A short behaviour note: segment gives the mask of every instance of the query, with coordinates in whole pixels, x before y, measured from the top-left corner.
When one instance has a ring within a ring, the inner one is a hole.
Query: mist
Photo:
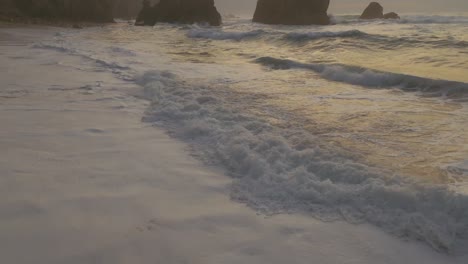
[[[380,0],[379,2],[384,6],[385,10],[389,10],[401,13],[416,12],[414,13],[425,12],[439,13],[448,12],[468,12],[468,1],[464,0],[447,0],[443,1],[437,0],[415,0],[411,1],[405,0]],[[231,13],[241,15],[250,16],[254,12],[257,0],[238,0],[234,1],[230,0],[214,0],[221,13],[226,14]],[[361,13],[372,0],[332,0],[330,6],[329,13],[339,14],[356,13]]]

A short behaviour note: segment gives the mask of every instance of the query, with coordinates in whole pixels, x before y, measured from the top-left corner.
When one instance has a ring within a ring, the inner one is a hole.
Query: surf
[[[405,91],[422,93],[426,95],[437,97],[455,98],[459,99],[468,97],[468,83],[459,82],[444,80],[438,80],[409,75],[386,72],[360,67],[349,65],[314,63],[305,63],[284,59],[279,59],[271,57],[262,57],[254,60],[254,62],[265,66],[275,70],[280,70],[301,69],[314,71],[324,78],[328,80],[366,87],[379,89],[386,88],[398,88]]]
[[[398,90],[404,94],[392,94],[392,100],[418,105],[434,103],[437,112],[439,105],[450,105],[449,119],[462,114],[467,92],[467,82],[397,73],[381,69],[372,56],[368,58],[375,67],[365,67],[342,62],[340,56],[369,51],[373,48],[366,39],[378,37],[381,25],[377,28],[342,28],[334,30],[298,27],[279,27],[261,26],[240,21],[221,28],[197,26],[159,25],[151,29],[118,28],[116,33],[111,29],[90,29],[34,45],[35,50],[47,49],[81,57],[96,64],[100,70],[106,70],[143,88],[144,97],[152,102],[142,121],[164,128],[170,135],[189,143],[195,156],[204,162],[222,169],[232,178],[230,192],[232,199],[244,203],[263,214],[300,213],[326,221],[346,221],[352,223],[369,223],[399,237],[421,241],[438,251],[451,253],[461,246],[468,235],[467,195],[453,189],[453,184],[445,182],[441,184],[430,183],[400,174],[385,167],[367,163],[359,157],[367,155],[354,148],[354,153],[324,139],[323,133],[339,133],[328,128],[306,129],[308,119],[301,119],[300,112],[286,111],[281,102],[291,98],[291,105],[296,105],[300,96],[305,104],[303,111],[308,113],[307,105],[334,104],[333,100],[325,101],[320,93],[328,89],[337,93],[329,96],[364,97],[377,106],[388,94],[375,94],[376,98],[366,97],[367,91]],[[361,48],[342,49],[335,48],[335,41],[361,41]],[[373,133],[384,133],[392,126],[382,121],[379,126],[371,127]],[[449,159],[451,171],[464,173],[464,166],[456,165],[461,161]],[[406,129],[426,129],[414,123],[404,123],[407,113],[400,111],[401,116]],[[301,44],[321,42],[323,49],[304,48]],[[369,109],[348,107],[350,114],[358,115]],[[312,118],[325,122],[331,119],[320,120],[322,113],[309,111]],[[462,126],[452,125],[443,128],[454,133]],[[76,41],[73,34],[80,34],[87,41]],[[128,39],[140,39],[145,41],[129,43]],[[277,119],[269,119],[262,111],[269,113]],[[406,97],[410,93],[424,96]],[[459,182],[467,181],[462,174]],[[438,100],[423,100],[427,96]],[[279,119],[291,120],[282,124]]]

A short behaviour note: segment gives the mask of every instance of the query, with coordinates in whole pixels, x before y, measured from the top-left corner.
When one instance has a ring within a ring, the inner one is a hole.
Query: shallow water
[[[400,21],[358,21],[355,16],[336,17],[337,25],[322,27],[265,26],[240,19],[229,20],[221,27],[158,25],[153,28],[132,26],[122,23],[107,27],[57,33],[55,40],[33,44],[37,49],[49,49],[76,55],[94,62],[97,67],[83,70],[111,71],[123,79],[141,84],[153,104],[144,120],[167,128],[173,135],[191,143],[199,157],[209,163],[223,166],[234,179],[232,197],[264,213],[307,211],[316,217],[326,220],[345,219],[351,222],[367,221],[397,235],[424,241],[439,250],[451,251],[468,232],[466,187],[468,180],[468,73],[468,18],[461,16],[406,16]]]
[[[91,39],[119,43],[119,49],[111,49],[106,52],[118,56],[118,61],[129,62],[121,59],[127,57],[139,57],[135,52],[151,56],[144,59],[146,68],[160,64],[150,59],[156,53],[169,55],[166,59],[171,63],[192,64],[183,75],[211,74],[219,84],[227,83],[230,89],[243,93],[247,92],[266,96],[246,108],[258,114],[268,115],[269,111],[263,113],[261,109],[270,108],[288,113],[287,122],[299,124],[330,143],[356,153],[366,164],[385,168],[397,173],[437,182],[454,182],[465,181],[467,172],[457,166],[464,163],[468,156],[468,111],[466,107],[468,99],[468,20],[463,16],[447,17],[438,16],[430,17],[411,16],[397,22],[380,21],[362,22],[352,17],[337,17],[337,25],[326,27],[265,26],[244,20],[228,20],[222,28],[208,28],[193,26],[181,26],[159,25],[154,28],[130,28],[121,26],[89,33]],[[250,76],[252,71],[262,71],[257,76]],[[245,72],[231,68],[243,68]]]

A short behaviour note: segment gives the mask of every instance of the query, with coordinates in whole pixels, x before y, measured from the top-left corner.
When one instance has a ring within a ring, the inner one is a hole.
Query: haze
[[[406,0],[380,0],[379,2],[383,5],[385,9],[395,11],[400,13],[411,12],[464,12],[468,11],[468,0],[412,0],[414,1]],[[251,15],[255,8],[256,0],[215,0],[218,7],[222,13],[231,13],[247,15]],[[373,0],[332,0],[329,12],[337,14],[352,13],[359,13]]]

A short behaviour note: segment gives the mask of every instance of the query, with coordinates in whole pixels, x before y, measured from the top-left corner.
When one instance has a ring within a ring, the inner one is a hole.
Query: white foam
[[[175,136],[192,144],[204,160],[223,166],[234,179],[232,187],[232,198],[245,203],[255,209],[267,214],[286,212],[305,212],[324,220],[344,219],[353,223],[368,222],[398,236],[421,240],[438,250],[448,252],[456,248],[459,242],[468,235],[468,197],[454,192],[445,186],[425,185],[396,176],[391,176],[353,161],[336,150],[322,147],[318,139],[304,131],[298,129],[274,127],[262,119],[241,113],[238,109],[230,109],[224,101],[229,98],[215,97],[208,86],[191,86],[170,72],[150,71],[138,78],[140,84],[144,86],[147,97],[154,101],[154,107],[145,119],[149,122],[155,122],[171,131]]]
[[[334,64],[307,63],[303,63],[295,61],[270,57],[263,57],[255,60],[257,63],[279,70],[284,70],[296,68],[311,70],[318,73],[322,77],[329,80],[374,88],[391,88],[395,87],[403,90],[410,91],[423,92],[428,95],[437,96],[445,96],[455,98],[466,97],[468,94],[468,84],[460,82],[441,80],[436,80],[409,75],[378,71],[354,66]]]
[[[241,111],[242,105],[235,109],[229,107],[229,99],[218,95],[207,84],[197,85],[182,79],[170,72],[150,71],[137,78],[139,84],[143,86],[147,97],[155,102],[145,118],[147,122],[155,122],[171,131],[175,136],[192,144],[203,160],[223,166],[233,178],[232,199],[246,203],[251,207],[266,214],[286,212],[306,212],[323,220],[343,219],[352,223],[368,222],[398,236],[423,241],[438,250],[449,252],[455,249],[468,234],[468,197],[450,190],[448,186],[424,185],[396,176],[390,175],[355,162],[335,149],[323,147],[323,143],[307,132],[294,128],[278,128],[257,117],[249,116]],[[313,70],[328,79],[381,88],[382,83],[389,85],[402,85],[408,89],[414,87],[412,79],[406,79],[405,75],[398,76],[369,70],[338,65],[308,64],[272,58],[264,58],[256,62],[280,69],[301,68]],[[95,61],[106,69],[121,74],[134,71],[129,67],[108,57],[102,58],[89,51],[76,50],[58,45],[47,47],[62,52],[71,52]],[[215,87],[218,92],[223,88]]]

